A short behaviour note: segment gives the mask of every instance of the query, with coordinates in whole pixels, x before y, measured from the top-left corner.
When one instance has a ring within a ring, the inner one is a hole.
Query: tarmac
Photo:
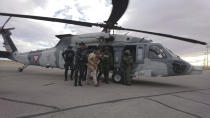
[[[73,81],[64,81],[64,70],[39,67],[35,66],[30,66],[22,72],[17,72],[17,69],[21,64],[7,63],[0,63],[0,118],[210,118],[210,70],[206,70],[200,75],[179,76],[169,77],[145,78],[141,80],[134,80],[132,86],[127,86],[110,82],[110,84],[101,83],[99,87],[94,87],[93,84],[74,87],[73,85]]]

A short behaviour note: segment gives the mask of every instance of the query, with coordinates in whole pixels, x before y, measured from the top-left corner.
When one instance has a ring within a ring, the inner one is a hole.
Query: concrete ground
[[[21,73],[17,71],[18,64],[0,64],[0,118],[12,118],[16,117],[21,118],[29,118],[33,117],[42,118],[210,118],[210,71],[204,71],[202,75],[185,76],[160,78],[151,78],[135,81],[134,81],[132,86],[126,86],[119,84],[112,83],[108,84],[101,83],[101,87],[95,87],[92,85],[85,85],[81,87],[74,87],[72,81],[64,81],[64,75],[63,77],[64,70],[56,69],[49,69],[32,66],[27,68]]]

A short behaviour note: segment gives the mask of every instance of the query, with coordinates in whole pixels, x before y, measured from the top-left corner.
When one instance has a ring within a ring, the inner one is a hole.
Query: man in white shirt
[[[95,86],[99,86],[97,79],[96,71],[98,67],[98,65],[100,61],[99,59],[100,51],[97,51],[90,53],[88,56],[87,71],[86,84],[89,84],[89,79],[92,72],[94,84]]]

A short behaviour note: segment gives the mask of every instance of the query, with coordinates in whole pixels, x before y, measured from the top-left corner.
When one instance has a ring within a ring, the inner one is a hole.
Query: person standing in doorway
[[[125,50],[124,53],[122,60],[122,65],[123,63],[122,68],[124,71],[123,70],[124,79],[123,83],[126,85],[131,85],[131,75],[130,77],[133,62],[133,59],[131,55],[130,50]]]

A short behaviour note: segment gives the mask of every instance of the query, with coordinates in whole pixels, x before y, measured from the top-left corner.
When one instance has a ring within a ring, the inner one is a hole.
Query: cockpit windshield
[[[170,49],[166,48],[165,48],[172,57],[180,57],[178,56],[171,51]]]
[[[167,58],[167,56],[164,51],[163,48],[158,45],[151,45],[149,48],[149,56],[148,54],[149,58],[154,59],[160,59]]]

